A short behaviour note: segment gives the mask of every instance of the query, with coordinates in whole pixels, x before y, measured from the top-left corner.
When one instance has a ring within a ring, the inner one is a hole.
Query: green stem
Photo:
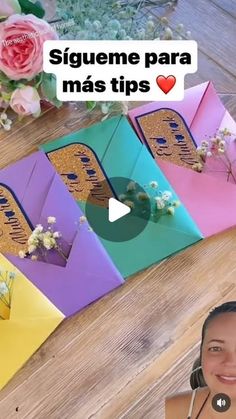
[[[58,247],[56,248],[55,248],[61,257],[66,261],[67,261],[67,258],[63,251]]]
[[[43,78],[43,72],[41,72],[40,75],[39,81],[36,83],[35,88],[38,89],[38,88],[42,82]]]
[[[228,153],[225,153],[225,157],[229,165],[228,167],[226,163],[226,165],[228,170],[229,175],[231,175],[235,183],[236,183],[236,179],[232,171],[232,164],[227,154]]]

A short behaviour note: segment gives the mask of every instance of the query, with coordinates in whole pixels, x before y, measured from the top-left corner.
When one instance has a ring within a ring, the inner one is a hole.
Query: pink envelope
[[[227,181],[226,173],[223,173],[217,165],[213,166],[214,171],[205,173],[198,173],[189,168],[177,165],[164,160],[159,157],[155,157],[157,163],[173,187],[183,203],[187,208],[204,236],[207,237],[236,225],[236,185],[233,180]],[[200,144],[202,140],[214,136],[217,130],[226,128],[236,135],[236,124],[220,100],[211,82],[207,82],[186,90],[184,100],[180,102],[155,102],[130,110],[129,115],[130,120],[141,140],[147,144],[147,143],[139,122],[144,115],[148,115],[163,108],[168,108],[180,114],[189,130],[196,145]],[[232,159],[236,158],[236,141],[232,141],[230,148],[230,155]]]

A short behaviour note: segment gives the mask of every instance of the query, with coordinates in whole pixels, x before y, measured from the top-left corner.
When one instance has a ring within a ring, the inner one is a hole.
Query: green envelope
[[[147,185],[153,180],[158,182],[160,191],[169,190],[173,193],[174,200],[179,198],[146,148],[140,141],[125,116],[118,116],[65,136],[42,146],[43,149],[62,177],[76,200],[76,193],[73,184],[73,174],[76,170],[83,178],[83,170],[77,168],[71,152],[76,147],[81,147],[89,152],[99,163],[101,173],[105,174],[108,179],[118,177],[130,178],[142,186]],[[101,241],[118,269],[125,278],[189,246],[203,238],[201,233],[185,207],[181,205],[175,212],[174,216],[165,215],[160,218],[158,222],[148,221],[144,230],[137,237],[122,242],[110,241],[100,237]],[[81,208],[85,209],[85,199],[81,198],[77,201]],[[118,195],[122,192],[114,189],[114,185],[110,185],[113,192]],[[65,174],[70,173],[70,183],[68,184]],[[86,181],[83,188],[87,187]]]

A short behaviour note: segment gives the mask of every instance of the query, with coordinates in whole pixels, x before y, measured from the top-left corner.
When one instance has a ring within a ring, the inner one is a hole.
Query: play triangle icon
[[[110,198],[109,201],[109,207],[108,216],[109,222],[113,222],[116,221],[121,218],[130,213],[131,210],[130,207],[117,200],[114,198]]]

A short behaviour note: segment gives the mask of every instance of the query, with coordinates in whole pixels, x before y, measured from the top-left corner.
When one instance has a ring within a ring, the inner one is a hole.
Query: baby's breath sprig
[[[58,26],[57,30],[61,39],[70,40],[72,39],[85,40],[175,40],[190,39],[192,35],[185,27],[183,23],[176,24],[171,24],[166,16],[158,17],[147,13],[148,7],[176,7],[178,0],[98,0],[95,5],[94,0],[61,0],[57,0],[57,16],[62,24]],[[114,115],[122,113],[126,115],[128,111],[129,102],[117,102],[87,101],[86,105],[88,112],[98,111],[101,115],[102,121]],[[70,20],[74,23],[71,25],[66,25]]]
[[[226,169],[227,174],[229,179],[230,175],[236,184],[236,170],[233,171],[233,165],[236,161],[236,159],[231,160],[229,153],[229,147],[233,140],[236,140],[236,138],[232,138],[236,135],[232,133],[226,128],[225,129],[217,131],[214,137],[213,137],[208,140],[202,140],[201,145],[197,148],[197,152],[200,158],[200,162],[196,163],[192,166],[192,169],[198,172],[202,172],[207,163],[211,159],[216,159],[222,161]]]
[[[0,320],[4,320],[9,318],[9,315],[11,307],[12,291],[13,283],[16,277],[16,273],[14,272],[10,272],[6,270],[2,269],[0,269]]]
[[[132,209],[130,210],[138,210],[141,208],[145,208],[142,212],[147,212],[149,207],[151,214],[151,219],[156,222],[164,215],[169,215],[173,216],[175,213],[175,209],[181,205],[178,200],[173,200],[172,192],[168,190],[163,191],[159,190],[159,186],[157,181],[153,180],[149,184],[144,186],[144,190],[140,191],[137,185],[134,181],[129,182],[126,189],[126,192],[119,196],[119,200]]]
[[[59,242],[59,240],[62,236],[60,232],[54,230],[54,226],[56,223],[56,218],[50,215],[47,219],[47,228],[45,228],[40,224],[37,225],[30,236],[28,240],[28,249],[19,251],[19,257],[22,258],[31,257],[31,260],[38,260],[39,256],[46,257],[47,252],[51,250],[56,250],[63,259],[67,261],[67,258],[63,251]]]
[[[9,131],[11,129],[12,121],[13,120],[9,119],[6,113],[7,112],[2,112],[0,115],[0,127],[2,127],[5,131]]]

